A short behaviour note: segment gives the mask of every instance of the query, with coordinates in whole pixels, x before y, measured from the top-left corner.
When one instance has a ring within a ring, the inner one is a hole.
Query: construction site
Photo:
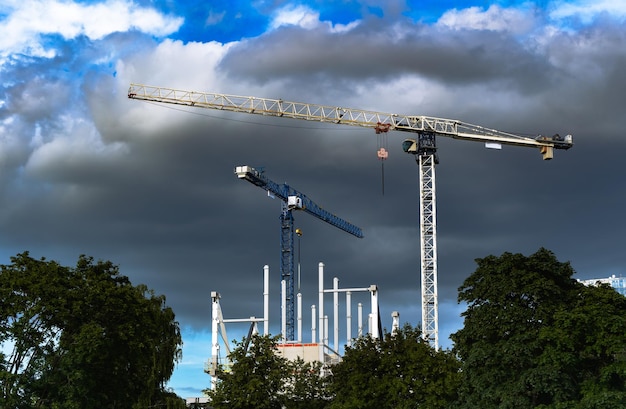
[[[415,241],[420,255],[421,330],[423,337],[437,350],[439,346],[437,226],[435,165],[439,163],[436,139],[440,137],[483,143],[486,148],[499,150],[505,145],[537,149],[543,161],[553,159],[555,150],[567,150],[573,146],[572,135],[537,136],[533,137],[500,131],[451,119],[412,115],[405,115],[263,98],[182,90],[131,83],[128,93],[129,99],[162,104],[173,104],[196,108],[235,112],[241,114],[270,116],[277,120],[292,119],[369,128],[379,136],[378,159],[383,163],[387,159],[386,136],[389,132],[405,132],[413,137],[403,140],[402,150],[415,158],[419,177],[419,241]],[[361,288],[340,288],[337,276],[329,289],[324,282],[324,263],[319,264],[318,304],[311,306],[311,335],[303,335],[302,322],[303,309],[299,281],[299,266],[296,262],[295,238],[302,233],[294,225],[293,212],[304,212],[358,238],[365,237],[360,228],[327,211],[304,194],[288,185],[276,183],[265,174],[264,170],[241,164],[233,170],[237,178],[255,185],[281,201],[280,225],[280,296],[281,304],[279,353],[290,359],[300,358],[309,361],[317,361],[329,365],[340,360],[343,347],[353,339],[367,333],[374,338],[380,335],[382,326],[379,312],[377,284],[365,283]],[[207,372],[214,374],[218,365],[229,365],[224,357],[228,355],[229,349],[226,324],[243,323],[249,325],[249,334],[262,332],[269,335],[269,296],[270,281],[269,266],[265,266],[263,282],[263,317],[224,317],[219,300],[230,295],[212,291],[212,350]],[[364,302],[358,302],[356,322],[352,318],[352,296],[360,293],[370,294],[369,311],[363,312]],[[332,320],[324,310],[325,296],[332,296],[333,302]],[[339,316],[340,294],[345,295],[345,319]],[[394,311],[390,318],[392,328],[398,328],[400,312]],[[340,337],[340,328],[346,331]],[[212,375],[212,388],[216,381]]]

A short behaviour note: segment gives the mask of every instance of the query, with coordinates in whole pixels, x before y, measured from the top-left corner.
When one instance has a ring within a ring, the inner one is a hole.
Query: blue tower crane
[[[294,341],[295,313],[295,303],[294,256],[294,227],[293,210],[301,210],[342,230],[359,238],[363,237],[362,229],[346,221],[323,209],[305,195],[286,184],[279,184],[272,181],[263,174],[263,172],[249,166],[236,166],[235,172],[239,179],[244,179],[281,199],[281,213],[280,217],[281,233],[281,280],[285,280],[287,289],[286,300],[286,332],[285,337],[287,341]]]

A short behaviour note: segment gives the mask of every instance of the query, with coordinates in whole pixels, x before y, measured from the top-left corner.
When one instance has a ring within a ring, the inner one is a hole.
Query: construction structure
[[[294,224],[293,211],[303,211],[358,238],[363,238],[363,233],[360,228],[336,216],[320,207],[304,194],[285,184],[279,184],[266,177],[263,172],[249,166],[236,166],[235,173],[239,179],[245,180],[267,191],[269,195],[277,197],[281,200],[281,213],[280,218],[281,236],[281,262],[280,267],[281,281],[285,281],[286,288],[285,311],[286,318],[282,322],[286,325],[282,332],[286,341],[294,341],[295,323],[295,290],[296,284],[294,262]]]
[[[413,115],[405,115],[289,101],[249,96],[241,96],[218,93],[192,91],[137,84],[131,84],[127,95],[131,99],[234,112],[371,128],[378,134],[386,134],[390,131],[412,132],[416,137],[404,141],[402,147],[405,152],[414,155],[419,171],[421,278],[422,334],[438,349],[437,239],[436,226],[435,165],[438,161],[436,141],[437,136],[485,143],[487,148],[501,149],[503,145],[537,148],[545,161],[552,159],[554,149],[567,150],[573,146],[572,135],[561,135],[529,137],[501,131],[450,119]],[[378,151],[378,157],[383,160],[389,155],[383,145]]]
[[[623,276],[618,277],[614,274],[609,277],[605,278],[577,280],[585,285],[589,286],[601,284],[608,284],[613,288],[619,293],[624,296],[626,296],[626,277],[621,277]]]
[[[368,334],[373,338],[378,338],[381,334],[381,324],[379,314],[378,286],[374,285],[360,288],[340,288],[338,277],[333,278],[333,288],[324,288],[324,264],[320,262],[318,266],[318,305],[311,305],[311,335],[310,342],[302,342],[301,325],[297,325],[299,329],[297,342],[283,340],[277,346],[277,353],[290,360],[301,359],[306,362],[321,362],[326,369],[341,360],[341,346],[339,340],[340,325],[339,308],[339,293],[346,294],[345,313],[346,324],[345,331],[346,345],[350,345],[353,339]],[[233,323],[242,323],[249,324],[247,340],[259,332],[258,324],[263,323],[263,335],[269,335],[270,315],[269,301],[270,293],[269,265],[263,267],[263,317],[232,318],[224,319],[220,302],[221,296],[217,291],[211,291],[212,319],[211,357],[207,370],[211,377],[211,390],[216,386],[216,371],[219,365],[229,366],[221,357],[221,344],[224,345],[226,358],[230,353],[229,339],[227,335],[226,324]],[[357,335],[353,338],[352,295],[358,292],[370,293],[370,312],[367,317],[367,331],[363,321],[363,303],[357,303]],[[333,343],[331,347],[329,337],[329,316],[324,312],[325,294],[333,294]],[[299,324],[302,322],[302,294],[298,293],[297,315]],[[399,329],[399,312],[392,312],[392,331]],[[281,310],[285,309],[285,280],[281,284]],[[285,314],[281,314],[281,329],[285,326]]]

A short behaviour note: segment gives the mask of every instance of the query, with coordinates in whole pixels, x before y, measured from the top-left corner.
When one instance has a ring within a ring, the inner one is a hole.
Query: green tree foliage
[[[325,379],[321,377],[321,365],[317,363],[306,363],[302,360],[290,361],[276,353],[278,337],[253,335],[250,340],[238,342],[228,358],[232,364],[228,367],[221,366],[217,369],[216,376],[218,380],[215,390],[205,390],[211,401],[211,406],[217,409],[297,409],[302,408],[313,409],[325,407],[327,400]]]
[[[530,256],[506,253],[499,257],[491,256],[476,260],[478,268],[459,288],[459,301],[467,303],[468,307],[464,314],[464,327],[453,335],[454,349],[462,361],[463,386],[460,392],[458,408],[594,408],[623,407],[626,395],[626,337],[626,299],[608,286],[586,287],[572,278],[574,272],[569,263],[559,262],[552,252],[542,248]]]
[[[284,379],[287,373],[287,360],[275,353],[277,338],[267,336],[253,335],[249,341],[243,340],[237,344],[228,357],[232,364],[229,368],[219,367],[215,373],[218,380],[215,390],[206,390],[212,405],[215,409],[227,408],[238,409],[281,409],[284,400],[285,388]]]
[[[362,409],[399,408],[427,408],[431,409],[444,408],[456,399],[456,394],[460,380],[459,368],[460,364],[450,351],[437,351],[422,339],[421,331],[407,324],[394,334],[386,333],[382,339],[376,340],[368,336],[357,339],[353,346],[347,347],[342,361],[332,368],[332,378],[330,389],[333,394],[333,399],[330,408],[337,409],[358,408]]]
[[[32,259],[27,252],[11,258],[12,264],[0,267],[0,340],[4,352],[0,357],[0,385],[3,408],[137,408],[152,407],[156,404],[172,408],[184,406],[182,401],[165,390],[164,385],[172,374],[176,362],[180,359],[182,342],[178,324],[172,310],[165,306],[165,298],[154,294],[143,285],[135,286],[110,262],[96,262],[90,257],[81,256],[75,268],[65,267],[53,261]]]
[[[300,359],[288,362],[287,371],[285,405],[285,409],[322,409],[328,406],[330,399],[328,384],[329,378],[323,375],[323,368],[321,362],[307,362]]]

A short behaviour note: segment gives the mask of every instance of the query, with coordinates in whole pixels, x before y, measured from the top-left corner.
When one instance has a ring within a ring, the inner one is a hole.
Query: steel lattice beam
[[[286,335],[285,333],[286,340],[294,340],[295,310],[294,281],[294,256],[293,252],[294,246],[294,220],[291,209],[290,211],[284,200],[281,204],[281,214],[280,218],[281,230],[281,280],[284,280],[286,284]]]
[[[434,347],[438,349],[438,308],[437,285],[437,249],[436,226],[436,203],[435,180],[435,155],[433,153],[426,155],[417,155],[419,169],[420,191],[420,237],[421,259],[421,286],[422,308],[422,330],[424,338],[433,343]]]

